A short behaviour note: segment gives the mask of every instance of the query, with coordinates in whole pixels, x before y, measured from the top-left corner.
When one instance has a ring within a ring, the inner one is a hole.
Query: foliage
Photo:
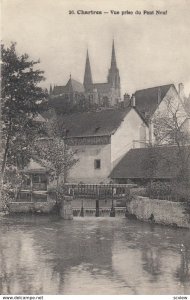
[[[24,173],[18,172],[17,168],[13,167],[15,166],[11,166],[8,168],[7,166],[4,178],[4,181],[1,187],[1,204],[5,210],[9,202],[14,201],[16,201],[18,194],[24,181],[26,176]]]
[[[155,114],[153,118],[154,132],[156,140],[156,144],[158,145],[165,144],[171,144],[182,145],[186,144],[188,133],[184,130],[183,125],[183,124],[187,117],[187,114],[184,109],[183,105],[180,100],[176,101],[175,97],[171,96],[167,96],[165,100],[165,109],[160,110],[158,109]]]
[[[1,48],[1,52],[2,64],[1,68],[2,78],[1,86],[2,90],[1,95],[1,110],[2,116],[1,120],[2,136],[1,155],[2,181],[7,165],[8,169],[12,164],[18,168],[23,167],[28,161],[31,155],[30,150],[38,128],[34,121],[35,116],[40,112],[46,100],[46,94],[38,84],[44,79],[43,75],[43,71],[37,69],[36,66],[40,61],[36,61],[30,60],[27,54],[18,55],[16,51],[16,44],[12,42],[11,46],[6,48],[2,43]]]
[[[151,198],[156,199],[166,200],[175,201],[179,202],[184,201],[190,202],[190,187],[187,185],[183,183],[175,182],[166,182],[156,181],[154,182],[153,182],[146,187],[146,191],[145,195]]]
[[[75,165],[78,160],[76,157],[76,152],[78,151],[74,151],[66,144],[66,139],[63,134],[59,125],[55,114],[47,123],[45,127],[46,137],[43,138],[36,141],[34,147],[34,158],[41,166],[45,167],[48,172],[50,181],[56,182],[55,190],[57,203],[62,198],[65,193],[64,187],[64,183],[66,183],[69,170]]]
[[[47,169],[50,175],[50,179],[52,180],[56,180],[57,184],[58,185],[59,185],[61,178],[65,183],[66,181],[68,172],[73,165],[77,162],[77,159],[75,158],[75,154],[66,144],[63,138],[57,137],[48,137],[43,139],[39,140],[35,143],[35,150],[36,154],[35,158],[41,165]]]
[[[168,158],[167,161],[168,167],[176,163],[176,168],[178,168],[178,172],[177,176],[179,180],[184,182],[189,180],[189,172],[188,168],[190,161],[189,162],[190,157],[190,153],[189,149],[187,145],[190,139],[190,135],[185,125],[187,118],[187,114],[184,109],[183,105],[180,99],[176,100],[176,98],[172,95],[166,97],[165,102],[165,109],[160,110],[158,109],[153,117],[152,121],[154,126],[155,142],[155,146],[162,145],[175,145],[177,149],[175,162]],[[159,159],[163,159],[162,157]]]

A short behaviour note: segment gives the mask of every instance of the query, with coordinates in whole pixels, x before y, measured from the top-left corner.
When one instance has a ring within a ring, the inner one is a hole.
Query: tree
[[[6,167],[14,166],[17,168],[23,168],[30,158],[30,149],[34,139],[38,130],[38,126],[34,122],[35,116],[40,112],[46,100],[46,94],[38,84],[44,79],[43,74],[44,72],[35,67],[40,62],[31,60],[27,54],[18,55],[16,51],[16,44],[12,43],[10,47],[5,47],[2,43],[1,48],[2,68],[1,66],[2,77],[1,88],[2,86],[1,99],[1,127],[2,131],[1,144],[1,157],[2,181],[3,183]]]
[[[34,159],[44,167],[48,170],[50,180],[55,182],[56,190],[56,199],[59,200],[60,196],[62,197],[64,190],[64,185],[67,181],[67,176],[70,169],[76,164],[78,160],[76,157],[76,151],[72,151],[72,149],[67,145],[67,141],[66,137],[62,135],[60,126],[55,115],[46,125],[47,136],[39,140],[36,140],[35,144]]]
[[[165,101],[165,109],[160,111],[158,109],[152,120],[154,128],[155,140],[155,146],[164,145],[174,145],[177,147],[177,151],[176,162],[170,160],[170,163],[174,164],[176,163],[178,167],[179,172],[178,177],[181,181],[186,181],[189,177],[189,168],[188,170],[190,155],[189,147],[187,147],[189,140],[190,134],[188,129],[185,125],[188,120],[187,118],[187,114],[180,99],[178,101],[172,96],[168,96]]]

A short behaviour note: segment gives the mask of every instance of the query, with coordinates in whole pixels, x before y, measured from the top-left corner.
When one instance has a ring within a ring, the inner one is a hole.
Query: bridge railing
[[[67,184],[69,183],[65,184],[65,191],[66,195],[71,195],[76,198],[97,198],[101,199],[112,198],[121,198],[127,196],[125,195],[129,193],[130,188],[135,187],[137,186],[133,184]]]

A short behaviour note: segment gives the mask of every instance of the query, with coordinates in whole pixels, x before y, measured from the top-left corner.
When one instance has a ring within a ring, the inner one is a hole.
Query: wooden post
[[[114,195],[113,197],[113,192],[114,190],[112,186],[112,205],[110,213],[110,217],[115,217],[115,209],[113,201],[114,199],[113,200]]]
[[[84,211],[83,202],[83,198],[82,200],[82,204],[80,214],[81,217],[84,217]]]
[[[33,181],[32,174],[30,174],[30,188],[31,198],[31,202],[33,202],[33,196],[32,198],[33,194]]]
[[[98,198],[96,200],[96,212],[95,216],[98,217],[99,217],[99,192],[100,192],[98,187],[96,185],[97,189],[97,196]]]

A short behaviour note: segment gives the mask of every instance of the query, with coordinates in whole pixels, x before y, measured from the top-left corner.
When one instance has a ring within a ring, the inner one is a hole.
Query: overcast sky
[[[190,0],[116,0],[19,0],[1,0],[3,16],[2,23],[3,40],[6,44],[12,41],[17,41],[17,48],[20,53],[26,52],[34,59],[41,58],[40,68],[45,71],[46,81],[43,85],[49,88],[49,84],[65,85],[71,72],[73,78],[83,83],[86,50],[88,46],[93,79],[94,82],[106,82],[108,70],[111,58],[111,44],[114,36],[118,67],[120,71],[122,94],[126,91],[131,93],[138,89],[146,88],[163,84],[184,82],[187,95],[190,91]],[[107,14],[99,15],[78,15],[77,10],[93,10],[108,11],[112,10],[123,11],[130,10],[134,11],[139,10],[167,10],[167,15],[116,15]],[[75,10],[75,15],[69,15],[69,10]]]

